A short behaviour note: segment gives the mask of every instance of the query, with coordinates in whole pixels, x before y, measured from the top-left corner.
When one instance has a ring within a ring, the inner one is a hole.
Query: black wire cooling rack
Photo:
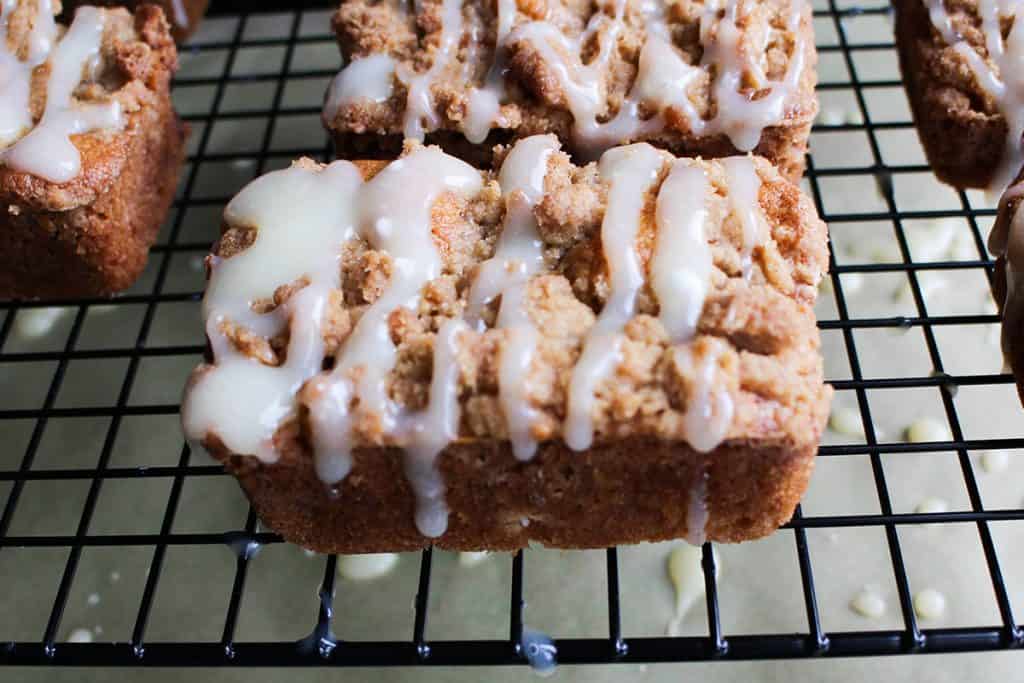
[[[888,6],[859,7],[828,0],[815,10],[821,59],[840,59],[850,78],[819,83],[820,92],[846,94],[854,102],[854,123],[829,122],[816,128],[819,132],[861,131],[868,143],[869,161],[865,165],[821,168],[810,157],[806,182],[822,216],[831,225],[870,221],[888,222],[893,228],[902,262],[838,264],[833,250],[831,276],[838,316],[820,321],[821,329],[841,335],[850,367],[849,379],[832,381],[837,393],[855,401],[863,421],[865,444],[822,446],[822,457],[867,456],[877,491],[879,514],[804,516],[799,509],[791,522],[806,614],[806,631],[727,636],[721,622],[714,556],[709,545],[702,548],[708,634],[694,637],[633,637],[623,633],[620,616],[619,559],[616,549],[607,549],[606,587],[594,587],[607,596],[607,636],[594,638],[556,638],[559,663],[663,662],[924,653],[1017,648],[1024,638],[1013,611],[989,524],[999,522],[1024,523],[1023,509],[985,510],[968,454],[981,450],[1024,448],[1024,438],[965,440],[954,397],[959,387],[1011,384],[1007,374],[947,374],[935,331],[943,326],[995,325],[996,315],[930,316],[919,279],[926,271],[976,269],[991,282],[993,271],[979,223],[991,220],[992,208],[976,209],[967,193],[958,193],[960,207],[949,210],[900,212],[892,183],[901,174],[928,172],[927,166],[885,163],[883,138],[888,131],[912,129],[910,120],[872,121],[869,99],[875,91],[900,88],[899,79],[874,80],[859,58],[894,51],[890,33],[877,35],[877,43],[851,40],[848,22],[864,16],[885,16]],[[252,36],[247,28],[260,19],[251,2],[214,2],[214,13],[234,13],[231,40],[204,40],[201,32],[184,51],[193,56],[216,52],[225,58],[210,74],[179,77],[175,88],[209,90],[209,108],[185,115],[194,127],[193,144],[172,223],[152,254],[154,273],[148,290],[114,299],[72,301],[74,316],[62,350],[11,352],[8,343],[16,312],[56,302],[0,303],[0,364],[52,362],[56,369],[39,407],[0,411],[0,425],[15,420],[33,423],[24,453],[4,453],[11,467],[0,471],[0,486],[10,487],[0,515],[0,554],[27,547],[63,550],[63,566],[45,627],[37,639],[8,642],[0,632],[0,663],[9,665],[306,666],[469,665],[523,664],[524,555],[514,555],[508,596],[508,638],[428,641],[426,631],[433,556],[429,549],[422,554],[409,640],[334,642],[330,632],[337,558],[325,557],[319,614],[310,614],[308,648],[293,642],[235,642],[252,555],[239,552],[220,639],[212,642],[147,642],[147,627],[170,547],[228,545],[237,548],[282,542],[278,536],[260,530],[251,509],[243,528],[227,533],[180,533],[173,531],[184,485],[192,479],[226,476],[218,465],[193,465],[189,446],[182,445],[175,466],[115,467],[110,461],[122,421],[138,416],[175,415],[179,407],[173,402],[138,405],[129,400],[142,363],[150,359],[199,355],[201,345],[152,346],[148,343],[157,306],[168,303],[197,304],[201,291],[165,292],[172,256],[203,256],[209,244],[181,239],[184,212],[204,206],[214,211],[230,197],[200,193],[204,165],[246,162],[254,176],[299,155],[325,156],[330,149],[316,128],[317,146],[284,149],[270,145],[276,128],[285,117],[318,115],[319,107],[288,105],[286,90],[331,77],[336,67],[297,68],[293,56],[303,46],[334,43],[323,12],[313,28],[304,3],[287,3],[275,19],[283,28],[271,37]],[[915,615],[898,527],[953,523],[975,523],[1000,618],[999,622],[965,627],[922,630]],[[831,632],[822,627],[807,530],[870,526],[883,531],[896,585],[902,629]],[[116,553],[132,548],[152,554],[129,642],[65,643],[58,634],[84,549],[101,547]],[[880,455],[884,453],[955,452],[969,498],[968,510],[942,513],[895,513]],[[869,390],[928,388],[939,391],[952,440],[924,443],[880,442],[868,397]],[[100,534],[89,531],[102,487],[115,481],[155,479],[171,482],[158,534]],[[26,500],[26,484],[61,480],[89,485],[73,535],[11,535],[12,516]],[[933,372],[927,375],[864,378],[855,331],[879,328],[921,330]],[[105,417],[109,423],[96,466],[71,469],[35,469],[34,462],[49,421],[70,417]],[[843,289],[844,275],[886,272],[907,277],[917,315],[877,318],[851,316]],[[977,256],[969,260],[914,262],[903,221],[957,216],[969,224]],[[114,401],[91,407],[61,408],[56,400],[71,362],[126,362],[127,369]],[[144,311],[137,336],[102,348],[76,348],[90,307],[139,305]],[[876,179],[885,210],[859,213],[829,213],[822,186],[834,177]],[[211,148],[212,122],[265,120],[264,136],[247,152],[219,152]],[[259,83],[271,93],[268,106],[246,109],[231,106],[232,88]],[[281,68],[239,75],[234,67],[242,54],[251,60],[254,48],[277,52]]]

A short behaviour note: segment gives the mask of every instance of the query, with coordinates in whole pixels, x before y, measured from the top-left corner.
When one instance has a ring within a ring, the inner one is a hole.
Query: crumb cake
[[[341,158],[394,158],[405,139],[426,140],[469,162],[486,167],[494,145],[540,133],[555,133],[575,158],[589,162],[614,145],[644,141],[682,156],[720,157],[750,151],[769,159],[792,181],[802,174],[810,129],[818,107],[814,96],[816,57],[809,4],[802,0],[684,0],[670,4],[661,0],[606,0],[598,3],[561,0],[493,0],[489,2],[426,0],[414,4],[391,0],[343,0],[332,21],[346,65],[328,89],[323,115]]]
[[[941,180],[961,188],[987,188],[998,195],[1016,176],[1024,159],[1021,146],[1024,133],[1024,84],[1015,73],[1024,47],[1024,27],[1013,19],[1024,4],[1019,0],[991,3],[974,0],[896,0],[896,37],[903,77],[919,135],[931,166]]]
[[[122,6],[132,10],[146,3],[158,5],[163,10],[172,28],[172,33],[176,41],[180,43],[187,39],[196,29],[205,15],[209,4],[209,0],[64,0],[64,17],[69,21],[73,16],[74,12],[78,7],[87,5],[102,6]]]
[[[7,75],[0,108],[0,298],[60,298],[109,294],[129,287],[145,267],[148,251],[170,206],[184,152],[185,129],[172,107],[169,90],[171,77],[177,66],[176,50],[162,12],[153,5],[142,6],[132,14],[123,9],[80,8],[69,27],[55,22],[52,12],[60,11],[59,4],[43,0],[3,0],[0,18],[0,60]]]
[[[411,142],[397,161],[339,161],[325,166],[306,159],[255,180],[228,204],[222,236],[208,260],[209,283],[202,303],[210,354],[188,381],[182,409],[184,430],[235,474],[265,523],[291,541],[324,553],[409,550],[430,545],[465,550],[522,548],[531,540],[555,547],[592,547],[659,539],[738,541],[766,535],[788,520],[808,481],[829,404],[812,305],[827,262],[826,230],[808,199],[764,159],[745,155],[714,161],[678,159],[645,143],[609,150],[596,162],[575,166],[554,135],[528,137],[496,152],[495,171],[481,171],[434,148]]]
[[[989,238],[989,249],[997,259],[995,285],[996,299],[1003,317],[1001,341],[1002,349],[1007,365],[1016,377],[1019,396],[1024,405],[1024,213],[1021,209],[1024,198],[1024,175],[1019,175],[1001,199],[995,223]]]

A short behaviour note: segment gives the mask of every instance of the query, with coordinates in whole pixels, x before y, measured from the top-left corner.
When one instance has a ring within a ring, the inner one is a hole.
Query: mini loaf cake
[[[154,4],[161,7],[170,23],[175,40],[180,43],[186,39],[197,29],[209,6],[209,0],[148,0],[149,4]],[[102,6],[122,6],[132,10],[146,3],[147,0],[63,0],[64,12],[63,17],[70,21],[78,7],[87,5]]]
[[[551,131],[577,159],[593,160],[611,146],[644,140],[679,155],[720,157],[752,150],[770,160],[791,180],[802,174],[809,133],[818,106],[814,95],[816,58],[809,5],[803,0],[718,0],[570,2],[566,0],[494,0],[487,2],[436,0],[408,3],[391,0],[344,0],[333,21],[346,65],[329,88],[323,114],[325,125],[334,132],[337,152],[341,158],[391,158],[399,152],[404,139],[426,140],[471,163],[486,166],[494,144]]]
[[[1020,175],[1002,198],[996,220],[989,238],[989,250],[997,257],[995,286],[996,298],[1003,316],[1002,331],[1002,350],[1007,363],[1017,379],[1018,392],[1024,405],[1024,212],[1021,208],[1024,198],[1024,175]]]
[[[575,167],[554,136],[533,136],[497,152],[495,171],[479,171],[436,148],[411,143],[394,163],[337,161],[325,167],[307,159],[255,180],[227,205],[223,235],[208,260],[209,282],[203,305],[210,356],[191,376],[182,407],[184,430],[236,474],[263,521],[290,541],[325,553],[409,550],[429,545],[465,550],[522,548],[531,540],[555,547],[598,547],[656,539],[739,541],[766,535],[788,520],[808,481],[829,404],[812,305],[826,264],[826,230],[807,198],[761,157],[741,156],[715,161],[676,158],[645,143],[611,149],[596,163]]]
[[[133,15],[122,9],[80,8],[68,28],[56,23],[53,14],[61,8],[48,0],[2,0],[0,7],[0,65],[6,79],[0,86],[0,287],[0,298],[54,298],[108,294],[129,287],[144,268],[147,254],[171,203],[184,150],[184,128],[173,110],[169,94],[170,79],[177,66],[176,51],[162,12],[154,6],[141,6]]]
[[[998,194],[1015,178],[1023,163],[1022,140],[1024,133],[1024,87],[1018,63],[1024,53],[1024,26],[1014,20],[1022,1],[984,2],[977,0],[896,0],[896,36],[903,76],[919,134],[929,161],[939,179],[958,187],[986,188]]]

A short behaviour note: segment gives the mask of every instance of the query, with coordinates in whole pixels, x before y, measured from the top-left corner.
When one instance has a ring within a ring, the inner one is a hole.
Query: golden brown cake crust
[[[896,18],[896,38],[903,78],[919,135],[930,165],[941,180],[957,187],[985,188],[989,185],[1004,153],[1008,131],[1006,120],[991,97],[979,84],[963,57],[933,27],[927,8],[922,0],[895,0]],[[955,31],[983,57],[987,55],[981,30],[978,0],[945,0]]]
[[[573,147],[573,120],[558,82],[541,63],[529,43],[510,42],[505,74],[506,98],[500,112],[506,124],[494,128],[483,143],[472,144],[459,132],[468,107],[466,72],[473,73],[473,84],[480,84],[490,62],[496,32],[496,2],[480,2],[463,12],[469,38],[460,46],[458,60],[449,66],[431,89],[441,118],[439,129],[426,136],[426,143],[439,145],[449,153],[482,167],[490,165],[492,146],[536,134],[555,133],[573,155],[586,156]],[[810,7],[806,7],[794,32],[785,23],[794,0],[757,0],[753,13],[772,22],[771,40],[756,48],[766,53],[765,76],[781,79],[798,44],[803,46],[803,68],[796,88],[786,100],[782,122],[766,127],[753,152],[772,161],[789,180],[797,180],[803,173],[810,129],[818,108],[815,93],[817,55],[814,42]],[[441,0],[417,2],[418,12],[406,14],[391,3],[374,0],[343,0],[332,21],[345,60],[387,53],[403,67],[422,72],[430,65],[439,40]],[[339,158],[392,158],[400,151],[407,89],[397,82],[392,98],[382,103],[353,102],[340,108],[332,120],[324,122],[332,132]],[[725,134],[695,134],[679,109],[669,108],[664,129],[616,141],[620,144],[645,141],[681,156],[723,157],[739,153]],[[608,67],[607,119],[614,116],[636,78],[639,53],[646,37],[639,0],[628,0],[625,28]],[[605,4],[570,0],[517,0],[517,24],[546,17],[569,35],[579,35],[591,15]],[[691,63],[698,63],[702,52],[699,34],[703,3],[698,0],[683,0],[673,6],[667,17],[674,43]],[[698,116],[710,119],[717,105],[706,77],[686,90]],[[741,27],[745,40],[754,41],[759,24],[752,19]]]
[[[176,51],[161,10],[150,5],[139,8],[133,17],[122,10],[112,10],[116,17],[103,40],[113,78],[120,86],[97,96],[118,98],[126,114],[125,129],[71,136],[81,155],[81,173],[68,183],[60,184],[0,166],[0,287],[0,298],[61,298],[110,294],[128,288],[144,269],[149,249],[170,207],[184,153],[185,127],[174,112],[169,93],[170,79],[177,66]]]
[[[570,451],[561,441],[568,379],[609,288],[598,235],[608,187],[594,165],[574,166],[563,152],[550,156],[543,197],[534,211],[547,252],[545,271],[530,284],[527,308],[541,336],[529,374],[539,452],[529,463],[512,456],[498,399],[497,363],[508,336],[501,328],[462,332],[458,357],[459,438],[438,456],[450,514],[448,531],[435,542],[452,549],[513,549],[535,540],[554,547],[595,547],[692,535],[691,496],[697,482],[706,475],[709,516],[706,535],[716,541],[737,541],[766,535],[788,519],[806,486],[832,394],[824,382],[813,304],[818,281],[826,269],[825,227],[807,198],[763,159],[752,159],[762,185],[757,199],[771,229],[770,240],[754,250],[750,277],[743,276],[738,250],[742,229],[735,214],[727,213],[729,190],[721,162],[700,162],[712,185],[707,227],[714,266],[709,293],[690,349],[698,358],[719,349],[716,386],[729,392],[736,410],[723,442],[709,453],[700,454],[680,438],[679,420],[691,400],[697,369],[672,361],[672,347],[657,316],[657,301],[646,287],[639,296],[638,313],[626,327],[620,366],[597,390],[594,419],[596,446],[583,452]],[[375,419],[355,420],[353,468],[333,490],[317,479],[311,447],[311,428],[304,406],[297,417],[280,426],[273,441],[280,458],[272,464],[228,450],[212,428],[202,443],[237,476],[265,523],[289,540],[322,552],[361,552],[416,549],[431,544],[414,526],[414,498],[404,475],[401,454]],[[491,256],[504,205],[492,172],[486,172],[484,190],[467,201],[445,194],[434,204],[432,229],[445,262],[442,276],[430,282],[418,310],[400,309],[389,318],[398,361],[387,382],[392,400],[409,410],[422,409],[429,393],[433,347],[440,324],[460,311],[479,262]],[[365,307],[379,296],[389,273],[389,257],[357,243],[343,250],[341,290],[331,299],[322,335],[332,357]],[[224,321],[227,339],[241,352],[270,366],[283,363],[287,338],[264,339]],[[214,253],[228,260],[252,244],[253,229],[228,226]],[[637,250],[645,264],[650,259],[655,183],[641,217]],[[303,283],[279,287],[272,300],[253,304],[261,312],[282,306]],[[317,383],[309,381],[299,395],[300,407],[315,397]],[[365,177],[374,175],[382,162],[356,162]],[[213,366],[198,367],[189,383],[198,382]],[[483,320],[493,324],[496,305],[491,305]]]
[[[688,496],[698,478],[707,472],[707,540],[736,542],[767,536],[789,520],[808,483],[817,445],[797,444],[731,443],[702,455],[684,444],[637,438],[597,445],[583,453],[573,452],[560,442],[544,443],[534,459],[525,463],[515,459],[507,442],[479,442],[451,445],[438,457],[450,512],[447,532],[437,540],[422,537],[414,525],[414,497],[403,474],[402,455],[396,448],[355,451],[353,472],[333,490],[318,480],[310,458],[296,452],[269,466],[245,455],[232,457],[213,444],[210,451],[237,477],[264,524],[290,542],[324,553],[347,553],[412,551],[432,545],[454,550],[516,550],[532,541],[559,548],[594,548],[691,536]]]
[[[195,32],[206,13],[210,0],[63,0],[63,6],[64,10],[61,15],[63,21],[70,22],[74,15],[74,11],[79,7],[88,5],[97,6],[118,6],[125,7],[132,11],[146,4],[152,4],[161,8],[171,26],[171,31],[175,41],[180,44]],[[180,21],[179,12],[184,12],[184,22]]]

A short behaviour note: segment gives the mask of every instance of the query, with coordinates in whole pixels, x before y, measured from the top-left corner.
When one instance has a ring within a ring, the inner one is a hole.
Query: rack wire
[[[337,557],[325,557],[318,612],[310,615],[310,637],[303,642],[238,642],[236,632],[255,545],[282,542],[276,534],[260,530],[251,509],[243,527],[223,533],[181,533],[173,530],[184,485],[194,479],[227,476],[218,465],[194,464],[188,444],[182,445],[176,464],[143,468],[113,466],[110,458],[125,418],[177,414],[177,402],[137,404],[129,400],[142,363],[149,359],[196,356],[204,350],[196,344],[149,345],[157,305],[172,303],[198,305],[201,291],[166,291],[171,257],[204,255],[209,244],[182,238],[183,214],[198,207],[220,207],[229,197],[198,193],[203,168],[216,163],[245,162],[254,176],[299,155],[328,156],[327,142],[309,147],[271,148],[275,128],[284,117],[317,115],[319,107],[287,105],[286,88],[333,75],[335,68],[296,68],[293,63],[297,47],[334,43],[326,22],[309,31],[306,3],[288,3],[276,19],[288,23],[285,36],[253,37],[247,29],[259,17],[252,2],[214,2],[214,13],[231,13],[235,25],[230,41],[196,39],[184,49],[190,55],[217,52],[226,55],[216,73],[179,77],[176,89],[212,88],[208,109],[186,115],[196,130],[173,221],[152,254],[154,276],[144,288],[112,300],[94,299],[71,302],[74,313],[64,347],[53,351],[10,351],[8,342],[17,312],[58,302],[0,302],[0,364],[52,362],[56,368],[39,407],[0,410],[0,422],[29,421],[33,425],[23,453],[6,452],[0,463],[17,463],[0,471],[0,484],[10,487],[0,515],[0,554],[19,548],[59,548],[67,553],[44,629],[37,640],[7,641],[0,632],[0,664],[101,666],[270,666],[523,665],[524,552],[513,555],[508,600],[508,638],[432,641],[426,634],[433,551],[422,552],[410,639],[379,641],[335,641],[330,633]],[[859,17],[886,15],[888,6],[859,7],[829,0],[815,9],[816,24],[834,36],[818,45],[821,56],[841,59],[850,79],[821,82],[819,90],[851,94],[861,120],[818,125],[816,131],[861,131],[867,138],[871,161],[865,165],[822,168],[809,156],[807,183],[821,216],[832,226],[865,220],[891,223],[902,259],[896,263],[841,263],[831,254],[831,279],[838,316],[820,321],[821,330],[841,334],[851,377],[831,382],[838,393],[852,396],[862,415],[865,443],[821,446],[821,458],[869,457],[880,513],[807,516],[799,510],[786,528],[793,531],[807,625],[803,632],[728,635],[722,625],[714,556],[710,544],[703,547],[707,635],[688,637],[635,637],[623,632],[618,551],[606,550],[607,636],[556,639],[559,663],[574,664],[821,657],[1009,649],[1021,646],[1024,636],[1015,616],[990,528],[994,522],[1024,523],[1024,509],[985,508],[968,454],[982,449],[1024,449],[1024,438],[965,439],[954,397],[958,387],[1012,384],[1007,374],[947,374],[935,331],[947,325],[996,325],[997,315],[930,315],[920,280],[929,271],[975,269],[991,281],[994,267],[984,248],[982,223],[993,216],[992,208],[976,208],[967,193],[958,192],[959,207],[952,210],[901,211],[891,181],[901,174],[928,172],[926,165],[886,163],[881,138],[887,131],[912,129],[910,120],[872,121],[868,98],[874,90],[901,87],[897,79],[873,79],[858,66],[858,56],[895,50],[888,33],[871,42],[851,40],[848,22]],[[904,553],[897,531],[903,525],[974,523],[1000,617],[997,623],[938,629],[922,629],[914,612]],[[809,529],[871,527],[883,530],[897,590],[902,629],[833,632],[823,628],[807,536]],[[165,572],[170,547],[225,545],[239,548],[221,638],[211,642],[148,642],[147,631],[155,594]],[[84,548],[136,549],[152,553],[130,641],[114,643],[65,643],[57,636]],[[940,513],[896,513],[880,457],[884,453],[955,452],[970,501],[969,510]],[[868,391],[928,387],[939,390],[951,440],[925,443],[884,442],[877,433]],[[156,479],[171,482],[158,533],[103,534],[90,531],[101,489],[112,482]],[[89,484],[75,532],[67,535],[15,535],[10,532],[13,515],[26,499],[26,484],[43,481],[75,481]],[[925,376],[866,377],[862,371],[855,330],[919,328],[924,337],[932,372]],[[33,467],[49,421],[69,417],[110,418],[102,449],[94,467],[54,469]],[[908,277],[916,315],[896,317],[855,317],[849,309],[843,275],[886,272]],[[968,260],[914,261],[904,224],[908,219],[962,217],[970,227],[977,254]],[[113,401],[90,407],[60,407],[56,400],[73,362],[126,362],[126,373]],[[91,307],[140,305],[144,313],[136,336],[101,348],[77,348]],[[829,212],[823,182],[834,177],[875,177],[884,201],[884,211]],[[230,120],[265,120],[263,137],[251,152],[220,152],[211,148],[212,123]],[[254,48],[282,50],[279,69],[238,75],[233,67],[241,54]],[[257,83],[270,85],[269,106],[241,109],[227,106],[232,86]]]

